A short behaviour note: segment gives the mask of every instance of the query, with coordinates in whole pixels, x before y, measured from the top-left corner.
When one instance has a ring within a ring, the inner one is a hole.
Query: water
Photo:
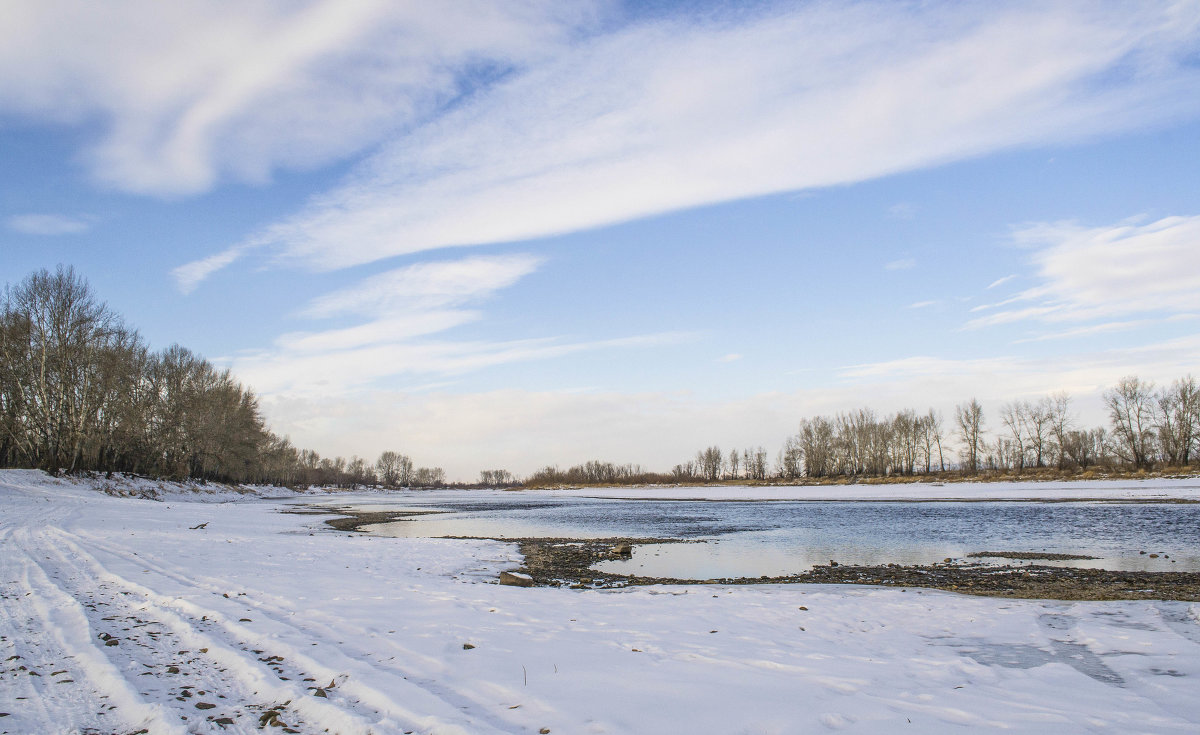
[[[373,528],[376,534],[411,537],[466,536],[498,538],[542,537],[597,538],[612,536],[670,538],[693,542],[637,545],[630,560],[604,562],[595,568],[615,573],[693,579],[775,576],[800,573],[833,560],[843,564],[927,564],[982,551],[1048,552],[1099,557],[1091,560],[1037,561],[1032,563],[1122,570],[1200,572],[1200,504],[1073,502],[1069,503],[985,502],[674,501],[559,498],[476,500],[462,495],[426,499],[421,508],[440,512]]]

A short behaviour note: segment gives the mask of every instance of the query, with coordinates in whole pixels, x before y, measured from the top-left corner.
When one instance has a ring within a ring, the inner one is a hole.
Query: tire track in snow
[[[0,576],[4,589],[0,625],[5,645],[4,693],[11,696],[13,723],[0,722],[0,728],[17,727],[11,732],[63,731],[87,732],[144,731],[168,735],[185,732],[161,706],[145,702],[92,640],[89,621],[80,602],[65,592],[49,577],[34,554],[44,551],[29,543],[28,531],[6,532],[0,540],[0,547],[5,550]]]
[[[165,603],[195,619],[207,618],[206,622],[223,628],[227,637],[246,647],[279,656],[320,682],[337,678],[341,683],[335,688],[339,697],[350,698],[371,708],[381,718],[411,722],[418,732],[508,733],[526,731],[527,725],[494,715],[495,700],[459,690],[429,677],[424,669],[445,663],[402,646],[395,640],[373,638],[369,632],[340,619],[320,622],[321,613],[311,610],[300,622],[295,619],[294,603],[260,591],[250,596],[228,597],[229,583],[218,578],[191,576],[190,570],[145,557],[90,535],[67,540],[130,562],[192,590],[211,592],[214,602],[228,609],[242,603],[253,608],[227,614],[183,599],[162,597]],[[323,659],[316,660],[304,649],[285,642],[289,640],[321,640]],[[371,651],[348,651],[342,642],[356,639],[376,641],[380,647]],[[255,615],[256,627],[273,627],[269,636],[239,623],[242,612]],[[374,667],[368,659],[387,661],[387,668]],[[326,692],[333,697],[334,688]],[[403,664],[416,661],[416,666]]]
[[[358,716],[308,694],[303,687],[280,678],[250,654],[230,646],[158,603],[140,586],[110,573],[69,539],[69,535],[55,529],[31,535],[27,553],[40,555],[34,562],[61,596],[72,598],[91,639],[93,635],[102,648],[88,640],[89,645],[109,661],[115,677],[141,697],[160,703],[162,732],[256,732],[260,725],[278,725],[285,732],[373,733],[369,723]]]
[[[396,674],[376,669],[332,646],[325,646],[325,655],[334,659],[335,667],[318,660],[284,639],[311,638],[311,634],[285,621],[294,610],[237,597],[229,599],[214,586],[209,589],[226,610],[247,601],[256,612],[225,612],[180,598],[168,597],[110,571],[81,544],[119,556],[192,589],[204,587],[182,572],[105,544],[85,541],[59,529],[49,529],[57,546],[72,551],[71,558],[88,568],[83,576],[94,578],[112,594],[137,599],[142,618],[165,620],[180,639],[198,638],[207,645],[184,649],[207,648],[209,658],[220,652],[222,666],[228,670],[253,671],[253,684],[260,689],[276,689],[276,700],[288,695],[291,708],[306,711],[315,708],[332,708],[354,721],[331,729],[337,732],[432,732],[452,734],[510,732],[512,723],[483,724],[421,685]],[[242,622],[254,622],[238,616],[253,613],[258,627],[273,628],[268,635]],[[392,697],[376,686],[366,684],[365,679],[385,684]],[[380,728],[372,731],[371,722]]]

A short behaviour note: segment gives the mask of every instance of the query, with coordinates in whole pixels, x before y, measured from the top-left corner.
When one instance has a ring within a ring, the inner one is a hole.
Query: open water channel
[[[1039,564],[1144,571],[1200,571],[1200,504],[1158,503],[985,501],[981,502],[797,501],[702,501],[606,499],[566,497],[475,499],[466,494],[434,494],[420,505],[371,502],[370,510],[426,510],[435,512],[370,528],[374,534],[405,537],[572,538],[636,537],[680,539],[694,543],[638,544],[630,560],[604,562],[595,568],[615,573],[694,579],[776,576],[800,573],[833,560],[843,564],[928,564],[977,552],[1043,552],[1089,556],[1096,559],[1034,562]],[[999,563],[1022,563],[997,559],[982,559]]]

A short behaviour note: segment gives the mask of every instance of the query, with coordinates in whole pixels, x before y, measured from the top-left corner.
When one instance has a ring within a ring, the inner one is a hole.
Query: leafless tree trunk
[[[959,437],[963,445],[963,460],[967,471],[974,473],[978,471],[980,463],[980,454],[982,447],[982,438],[984,430],[984,417],[981,405],[973,398],[970,402],[956,407],[956,420],[959,431]]]
[[[1194,378],[1190,376],[1177,380],[1168,388],[1164,388],[1155,398],[1155,406],[1158,437],[1168,464],[1174,466],[1185,466],[1189,464],[1191,455],[1200,431],[1200,391]]]
[[[1153,425],[1154,404],[1153,397],[1153,385],[1134,376],[1126,376],[1120,380],[1116,386],[1103,396],[1109,411],[1115,437],[1121,457],[1138,469],[1147,467],[1151,464],[1154,438]]]
[[[1068,433],[1071,429],[1072,421],[1070,414],[1070,397],[1065,391],[1053,394],[1049,400],[1050,418],[1049,416],[1050,429],[1057,461],[1057,467],[1061,470],[1065,468],[1067,456],[1066,446]]]
[[[1002,467],[1008,465],[1019,472],[1023,470],[1025,465],[1025,441],[1024,432],[1028,421],[1029,405],[1020,401],[1015,401],[1002,407],[1001,414],[1001,422],[1008,430],[1011,438],[1008,446],[997,441],[997,460]]]

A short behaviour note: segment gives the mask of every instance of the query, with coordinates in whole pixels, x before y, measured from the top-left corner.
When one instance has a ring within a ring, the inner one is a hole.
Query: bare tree
[[[788,437],[780,451],[777,461],[779,477],[789,479],[800,477],[803,473],[803,452],[798,437]]]
[[[1008,431],[1010,436],[1007,444],[1000,440],[997,441],[997,462],[1002,467],[1008,466],[1020,472],[1025,467],[1025,431],[1030,409],[1028,404],[1020,401],[1014,401],[1003,406],[1001,410],[1001,422]]]
[[[376,462],[375,468],[379,479],[382,484],[387,487],[395,487],[399,478],[399,461],[400,455],[394,451],[386,450],[380,454]]]
[[[980,457],[983,444],[982,439],[984,431],[984,416],[982,408],[976,399],[972,398],[969,403],[961,404],[956,407],[956,418],[959,434],[959,438],[963,446],[962,451],[963,461],[967,470],[973,473],[978,471],[980,464]]]
[[[917,429],[925,473],[931,473],[933,458],[936,449],[939,471],[945,471],[944,460],[942,453],[942,443],[943,435],[941,414],[930,408],[926,414],[920,418]]]
[[[920,420],[912,409],[907,409],[897,413],[890,423],[891,443],[893,450],[892,466],[901,474],[911,475],[915,470],[920,448]]]
[[[1154,404],[1158,438],[1167,464],[1174,466],[1184,466],[1188,465],[1200,431],[1200,389],[1192,375],[1175,381],[1169,388],[1165,388],[1156,395]]]
[[[1057,461],[1057,467],[1061,470],[1065,468],[1068,454],[1066,450],[1067,438],[1073,422],[1070,413],[1070,406],[1071,398],[1064,390],[1050,396],[1048,403],[1050,432]]]
[[[112,347],[122,327],[119,318],[94,296],[87,282],[70,267],[59,266],[53,274],[43,269],[32,274],[14,288],[6,287],[3,302],[5,336],[0,343],[10,382],[7,387],[14,391],[12,402],[21,406],[26,445],[38,465],[53,472],[63,467],[71,470],[78,464],[103,396],[98,368],[100,354]]]
[[[1134,376],[1126,376],[1120,380],[1116,386],[1104,394],[1104,400],[1109,412],[1118,451],[1124,460],[1131,463],[1138,469],[1147,467],[1151,464],[1154,439],[1153,423],[1154,415],[1153,385]]]
[[[718,446],[712,446],[697,452],[696,464],[703,479],[710,481],[720,480],[724,463],[723,454]]]
[[[740,476],[740,456],[738,451],[735,449],[730,451],[727,460],[729,470],[729,474],[732,479],[738,479]]]
[[[801,422],[797,438],[804,465],[804,474],[810,477],[825,477],[835,472],[835,431],[833,422],[824,416],[811,419],[806,419]]]
[[[1055,405],[1052,399],[1048,397],[1042,399],[1035,404],[1026,404],[1026,423],[1027,449],[1033,453],[1034,467],[1041,468],[1045,466],[1045,458],[1049,452],[1053,429]]]
[[[768,467],[768,453],[761,445],[752,452],[750,462],[747,466],[747,473],[751,479],[760,480],[765,480],[767,475]],[[750,453],[750,450],[745,451]]]

